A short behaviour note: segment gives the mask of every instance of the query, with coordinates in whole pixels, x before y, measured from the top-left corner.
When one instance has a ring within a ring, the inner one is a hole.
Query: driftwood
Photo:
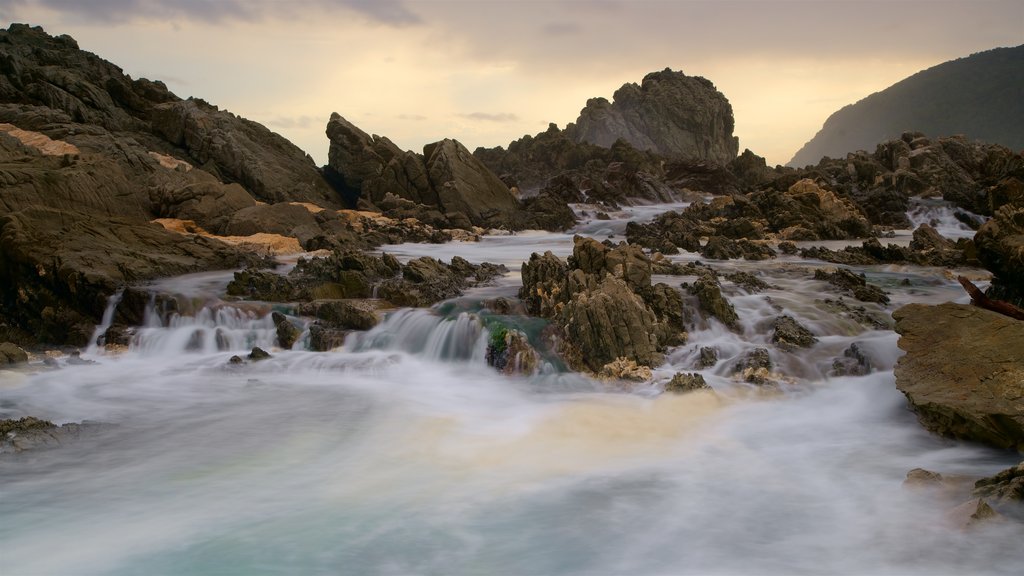
[[[1020,320],[1024,320],[1024,309],[1018,307],[1008,302],[992,299],[987,296],[975,285],[970,280],[958,275],[957,280],[971,297],[971,301],[973,305],[986,309]]]

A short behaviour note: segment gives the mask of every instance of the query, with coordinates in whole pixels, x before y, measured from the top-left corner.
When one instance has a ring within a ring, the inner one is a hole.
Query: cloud
[[[416,114],[400,114],[396,116],[397,119],[409,121],[423,121],[428,120],[428,117],[422,115]]]
[[[301,116],[278,116],[266,122],[268,126],[281,129],[308,129],[326,124],[326,120],[321,117],[317,117],[310,115],[303,115]]]
[[[460,117],[471,120],[492,122],[501,123],[517,122],[520,120],[517,114],[511,113],[495,113],[473,112],[471,113],[459,114]]]
[[[182,20],[211,23],[250,22],[276,18],[289,19],[299,14],[308,14],[311,9],[318,12],[324,10],[332,12],[337,10],[355,12],[374,22],[395,26],[403,26],[421,23],[421,18],[407,6],[403,0],[139,0],[0,0],[0,6],[17,17],[17,8],[44,8],[76,17],[85,22],[108,24],[124,23],[139,20]]]

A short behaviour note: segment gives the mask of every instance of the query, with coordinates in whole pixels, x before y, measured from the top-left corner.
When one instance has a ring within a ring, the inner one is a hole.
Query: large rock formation
[[[685,342],[683,301],[677,290],[665,284],[651,284],[652,263],[638,247],[626,245],[612,247],[588,238],[576,236],[573,254],[566,263],[550,253],[532,255],[522,268],[523,285],[519,294],[530,313],[552,320],[557,334],[563,337],[562,354],[571,367],[598,373],[618,373],[608,365],[654,366],[661,362],[665,347]]]
[[[573,140],[609,147],[620,138],[640,150],[649,150],[667,157],[695,158],[726,164],[738,155],[738,139],[733,136],[734,122],[732,108],[725,96],[707,79],[700,77],[689,77],[681,73],[666,69],[646,75],[640,84],[630,83],[624,85],[615,92],[612,103],[603,98],[593,98],[587,102],[574,126],[567,127],[567,131]]]
[[[900,334],[899,347],[906,352],[895,367],[896,385],[907,397],[923,425],[937,434],[981,442],[1002,448],[1024,451],[1024,323],[978,307],[947,303],[936,306],[910,304],[895,311],[896,329]]]
[[[367,134],[339,115],[333,113],[325,130],[330,141],[329,166],[330,174],[338,181],[346,196],[379,204],[390,195],[441,211],[453,227],[479,226],[515,228],[522,218],[518,201],[506,185],[458,141],[447,139],[425,146],[423,155],[403,151],[386,138]]]
[[[0,183],[0,318],[30,338],[57,343],[83,344],[104,310],[108,296],[123,286],[156,277],[239,265],[254,259],[250,250],[243,250],[210,236],[274,232],[299,239],[305,248],[371,244],[332,209],[341,206],[340,198],[306,154],[271,130],[196,99],[181,100],[159,82],[130,78],[116,66],[82,50],[70,36],[51,37],[41,29],[15,23],[0,33]],[[153,222],[159,219],[174,219],[173,231]]]
[[[913,75],[882,91],[869,96],[832,114],[818,133],[796,153],[789,166],[804,166],[818,162],[825,156],[841,158],[850,152],[874,147],[877,142],[896,137],[905,130],[919,130],[932,134],[963,134],[970,138],[1003,145],[1018,150],[1024,148],[1024,58],[1024,45],[1013,48],[999,48],[941,64]]]

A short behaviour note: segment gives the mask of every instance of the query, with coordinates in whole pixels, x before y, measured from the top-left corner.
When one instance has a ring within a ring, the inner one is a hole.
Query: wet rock
[[[272,357],[270,354],[261,348],[257,347],[253,347],[248,357],[251,361],[258,361],[267,359]]]
[[[323,325],[318,322],[309,326],[309,346],[312,351],[329,351],[343,346],[347,335],[348,331],[331,328]]]
[[[734,240],[721,236],[712,236],[699,252],[705,257],[714,260],[744,259],[749,260],[764,260],[773,258],[777,255],[769,246],[753,242],[744,238]]]
[[[753,274],[748,272],[739,271],[731,273],[723,275],[726,279],[741,287],[750,293],[755,293],[763,291],[771,287],[768,284]]]
[[[57,447],[88,435],[93,435],[111,426],[86,420],[80,423],[66,423],[58,427],[51,422],[33,417],[23,417],[16,420],[0,420],[0,454],[23,452],[27,450],[37,450]]]
[[[24,363],[28,361],[28,353],[16,345],[10,342],[4,342],[0,344],[0,365]]]
[[[495,324],[491,329],[491,335],[489,339],[485,357],[487,364],[506,374],[533,375],[537,370],[541,361],[540,356],[529,342],[525,334],[518,330]]]
[[[710,387],[706,382],[701,374],[697,373],[676,373],[670,381],[665,386],[665,392],[682,393],[703,389],[710,389]]]
[[[662,343],[667,346],[675,346],[684,344],[687,338],[686,325],[690,320],[689,310],[685,306],[681,295],[678,290],[664,283],[658,283],[638,291],[638,293],[648,305],[664,328],[659,336]]]
[[[322,321],[319,325],[335,328],[357,330],[369,330],[380,322],[375,308],[371,303],[360,300],[316,300],[311,302],[300,304],[296,309],[297,313],[304,316],[313,316]]]
[[[862,376],[871,373],[873,369],[871,362],[858,343],[854,342],[849,347],[845,349],[842,356],[834,359],[832,365],[830,375],[835,376]]]
[[[670,211],[657,216],[652,222],[644,224],[633,222],[627,223],[626,232],[626,237],[629,243],[637,245],[666,254],[675,254],[682,250],[693,252],[698,252],[701,248],[699,237],[695,232],[692,220],[674,211]]]
[[[796,254],[798,250],[796,246],[793,242],[789,241],[783,241],[778,244],[778,250],[784,254],[789,255]]]
[[[601,367],[598,373],[598,377],[604,379],[610,379],[627,380],[636,382],[640,382],[650,380],[652,376],[652,372],[649,366],[638,365],[635,360],[623,358],[618,358]]]
[[[774,376],[771,372],[772,364],[768,350],[765,348],[757,348],[745,354],[733,367],[733,373],[740,376],[743,381],[753,384],[760,385],[766,385],[774,382]]]
[[[567,333],[572,335],[574,343],[580,350],[583,362],[592,372],[597,372],[606,364],[618,358],[625,358],[646,366],[650,366],[660,362],[661,356],[656,335],[658,331],[656,317],[639,296],[632,292],[624,281],[609,275],[599,284],[592,288],[576,292],[559,314]]]
[[[279,346],[284,349],[291,349],[294,344],[300,336],[300,331],[291,322],[286,316],[278,312],[272,312],[272,320],[276,327],[277,338]]]
[[[542,255],[535,253],[531,254],[529,260],[522,265],[521,272],[523,285],[519,292],[519,297],[525,304],[530,313],[536,315],[547,318],[557,315],[570,295],[567,290],[566,281],[568,273],[568,267],[564,261],[549,251]]]
[[[272,302],[286,302],[296,300],[299,296],[299,291],[289,277],[266,270],[249,268],[235,273],[233,279],[228,285],[226,291],[228,295],[253,300]]]
[[[841,298],[837,299],[825,299],[820,301],[824,306],[838,316],[855,322],[866,328],[882,330],[892,328],[891,318],[887,315],[885,317],[877,316],[871,313],[863,306],[851,305]]]
[[[229,364],[234,365],[240,365],[244,363],[244,361],[241,357],[237,355],[233,355],[228,359]]]
[[[941,486],[944,480],[941,474],[920,468],[915,468],[908,472],[904,481],[904,486],[919,487],[928,487]]]
[[[1024,397],[1024,323],[977,307],[948,303],[935,306],[910,304],[895,311],[896,331],[900,333],[899,347],[906,352],[895,367],[896,385],[907,397],[922,424],[936,434],[981,442],[1001,448],[1024,451],[1024,407],[1019,400]]]
[[[973,496],[979,498],[986,498],[998,504],[1008,503],[1024,504],[1024,462],[1021,463],[1000,472],[992,476],[978,480],[974,485]]]
[[[699,349],[699,357],[697,361],[697,368],[706,368],[713,367],[718,361],[718,352],[716,348],[704,346]]]
[[[713,274],[703,273],[694,283],[688,287],[689,291],[698,298],[701,310],[710,316],[715,317],[732,330],[736,330],[739,326],[739,319],[732,304],[722,295],[720,286]]]
[[[948,520],[954,525],[962,529],[971,529],[981,523],[1003,520],[1003,516],[994,510],[987,501],[981,498],[975,498],[964,503],[950,511],[947,515]]]
[[[818,341],[811,331],[801,325],[794,319],[786,314],[777,318],[774,322],[773,327],[772,342],[778,347],[783,350],[791,352],[798,348],[808,348],[813,346]]]
[[[858,300],[865,302],[872,302],[884,304],[889,302],[888,296],[878,287],[868,284],[864,275],[855,273],[845,268],[839,268],[831,273],[821,269],[815,270],[814,279],[826,281],[836,287],[849,292]]]

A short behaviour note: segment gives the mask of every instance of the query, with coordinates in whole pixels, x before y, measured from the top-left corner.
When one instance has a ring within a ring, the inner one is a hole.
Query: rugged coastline
[[[298,370],[296,357],[345,350],[377,372],[396,362],[377,351],[429,352],[434,359],[474,360],[511,382],[561,378],[602,391],[627,391],[691,403],[726,389],[740,397],[813,393],[825,381],[890,376],[926,429],[944,437],[988,445],[1001,463],[1024,451],[1024,353],[1021,321],[970,305],[954,279],[964,273],[985,283],[987,297],[1010,306],[1024,306],[1024,153],[959,137],[905,133],[876,147],[801,169],[768,166],[756,153],[737,150],[729,103],[710,81],[667,70],[616,91],[614,104],[600,98],[588,102],[576,124],[473,153],[451,138],[408,152],[334,114],[326,122],[330,162],[321,168],[297,148],[262,126],[197,99],[181,100],[156,81],[130,79],[113,65],[79,49],[75,40],[19,24],[0,32],[0,266],[0,364],[18,374],[58,371],[102,356],[104,348],[139,351],[178,337],[176,352],[210,361],[202,368],[260,384],[256,361],[283,371]],[[114,431],[92,422],[53,424],[39,414],[13,414],[2,422],[4,458]],[[970,518],[1021,518],[1020,465],[976,483]],[[153,286],[158,279],[223,270],[216,294],[187,294]],[[699,104],[703,113],[691,122],[666,122],[679,130],[641,135],[651,110],[686,110]],[[86,354],[51,358],[42,352],[61,347]],[[446,254],[455,245],[481,258]]]

